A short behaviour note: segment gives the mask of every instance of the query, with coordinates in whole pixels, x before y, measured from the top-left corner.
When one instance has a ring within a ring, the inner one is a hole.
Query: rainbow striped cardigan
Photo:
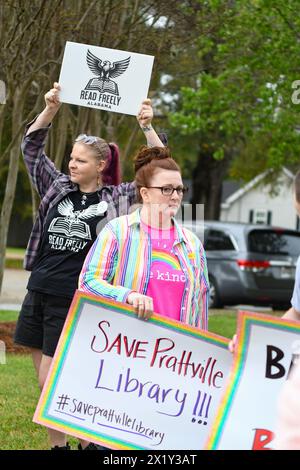
[[[85,292],[98,295],[121,302],[125,302],[130,292],[135,291],[146,294],[149,281],[152,258],[151,240],[148,233],[144,231],[140,223],[140,211],[139,209],[129,215],[122,216],[114,219],[107,224],[100,233],[90,250],[85,260],[79,279],[79,289]],[[205,252],[200,240],[190,231],[178,224],[174,218],[175,231],[176,235],[173,250],[178,259],[186,278],[186,282],[181,304],[180,321],[187,324],[203,329],[207,329],[209,282]]]

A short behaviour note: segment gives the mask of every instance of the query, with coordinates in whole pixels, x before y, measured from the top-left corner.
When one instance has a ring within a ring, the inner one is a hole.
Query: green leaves
[[[300,136],[296,129],[299,124],[299,115],[300,107],[292,102],[292,82],[300,78],[300,19],[296,3],[291,0],[277,0],[276,2],[264,0],[251,0],[247,2],[240,0],[234,2],[211,0],[202,3],[197,15],[197,24],[200,33],[197,42],[198,56],[203,70],[199,75],[195,87],[181,87],[179,105],[176,112],[170,116],[170,122],[181,134],[198,136],[199,141],[209,146],[212,158],[219,161],[226,158],[232,161],[233,172],[240,177],[237,161],[241,160],[242,176],[247,179],[266,168],[279,168],[283,165],[293,165],[299,161],[300,147]]]

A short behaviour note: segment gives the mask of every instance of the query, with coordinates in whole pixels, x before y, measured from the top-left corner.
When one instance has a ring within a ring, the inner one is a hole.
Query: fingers
[[[152,298],[136,292],[132,292],[128,295],[127,299],[127,303],[128,303],[133,306],[138,317],[138,318],[146,320],[150,318],[153,313],[153,300]]]
[[[59,96],[59,92],[61,89],[60,85],[56,82],[54,82],[53,87],[53,88],[48,91],[45,95],[45,99],[46,103],[47,106],[56,107],[57,107],[61,104],[60,101]]]
[[[229,343],[228,348],[231,353],[234,354],[236,350],[237,336],[236,334],[235,334],[232,339]]]
[[[148,297],[145,301],[145,306],[144,317],[146,320],[150,318],[152,316],[153,312],[153,302],[152,298]]]
[[[153,117],[153,111],[150,98],[143,101],[141,107],[137,116],[138,121],[144,125],[150,123]]]
[[[145,303],[143,301],[139,301],[137,307],[137,312],[138,318],[143,319],[145,315]]]
[[[150,124],[152,120],[152,114],[143,112],[142,114],[138,116],[138,121],[141,123],[139,124],[145,125]]]
[[[134,298],[132,304],[135,309],[138,318],[146,320],[150,318],[153,313],[153,302],[152,298],[146,296],[140,295],[137,294]]]
[[[144,101],[140,109],[139,114],[139,115],[143,115],[143,114],[147,113],[147,114],[152,116],[153,114],[153,109],[151,105],[151,101],[150,104],[146,104]]]

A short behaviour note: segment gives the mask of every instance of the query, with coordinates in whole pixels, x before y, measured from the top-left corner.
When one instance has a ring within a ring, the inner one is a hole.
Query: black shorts
[[[49,356],[53,357],[72,299],[37,292],[29,290],[23,302],[17,323],[14,338],[15,343],[28,347],[42,350],[43,354]]]

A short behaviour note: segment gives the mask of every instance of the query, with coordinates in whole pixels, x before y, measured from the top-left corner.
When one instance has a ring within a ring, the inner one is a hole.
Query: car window
[[[233,244],[230,238],[227,234],[222,231],[218,230],[214,230],[210,229],[205,234],[204,246],[205,250],[220,250],[218,251],[225,250],[223,251],[229,250],[233,250],[235,249]]]
[[[248,235],[248,245],[249,251],[258,253],[271,254],[277,254],[293,256],[300,256],[300,233],[291,232],[282,230],[252,230]]]

